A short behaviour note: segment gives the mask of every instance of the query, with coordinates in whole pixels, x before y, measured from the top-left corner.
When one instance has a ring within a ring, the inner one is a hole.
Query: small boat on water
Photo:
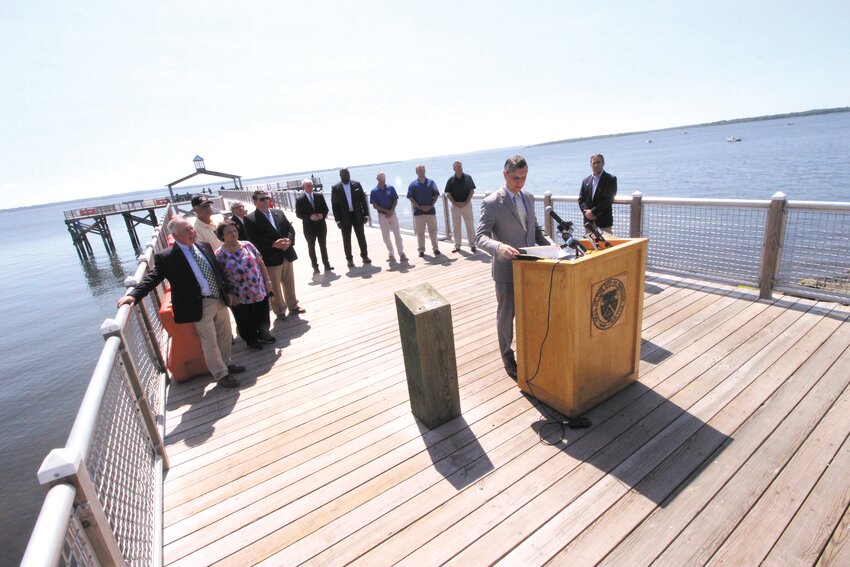
[[[741,138],[740,137],[730,136],[731,137],[727,137],[726,140],[728,142],[740,142],[741,140]]]

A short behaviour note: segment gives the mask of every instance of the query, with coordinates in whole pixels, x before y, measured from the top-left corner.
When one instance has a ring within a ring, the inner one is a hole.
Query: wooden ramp
[[[329,224],[329,249],[337,275],[312,278],[305,245],[299,231],[296,281],[304,316],[275,323],[276,348],[250,353],[238,340],[233,360],[249,366],[238,391],[213,388],[206,376],[170,387],[167,398],[167,446],[172,466],[165,479],[164,560],[170,566],[265,564],[270,566],[311,565],[613,565],[850,565],[848,537],[850,490],[850,327],[847,307],[781,296],[765,302],[752,290],[655,274],[647,274],[640,381],[588,412],[592,428],[572,431],[546,422],[545,408],[521,393],[501,367],[495,330],[495,300],[488,255],[451,254],[452,243],[442,242],[443,257],[417,258],[415,237],[404,236],[410,264],[389,266],[378,229],[366,229],[373,266],[346,270],[339,231]],[[429,432],[410,413],[393,293],[398,290],[427,280],[451,303],[463,416]]]

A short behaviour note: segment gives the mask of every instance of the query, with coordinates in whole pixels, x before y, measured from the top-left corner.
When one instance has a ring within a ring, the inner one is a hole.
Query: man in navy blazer
[[[332,186],[331,203],[334,219],[342,234],[344,250],[348,267],[354,267],[351,245],[351,232],[353,227],[357,239],[363,264],[371,264],[367,251],[367,244],[363,226],[369,219],[368,202],[362,186],[359,182],[351,180],[349,171],[343,167],[339,172],[341,182]]]
[[[227,281],[209,243],[197,241],[197,234],[191,223],[184,219],[175,216],[167,225],[167,229],[174,238],[176,244],[154,255],[154,266],[141,282],[118,301],[118,306],[137,303],[165,279],[171,283],[171,300],[176,323],[193,323],[199,336],[205,361],[210,372],[221,387],[236,388],[240,384],[230,374],[245,371],[244,367],[230,363],[232,336],[229,310],[226,305],[228,290]]]
[[[612,207],[617,191],[617,178],[604,171],[604,156],[600,154],[593,154],[590,159],[592,174],[582,181],[578,203],[586,221],[594,221],[599,229],[610,234],[613,226],[613,216]]]
[[[318,260],[316,254],[315,247],[317,239],[325,271],[332,271],[333,267],[329,263],[326,241],[327,229],[326,220],[329,210],[323,194],[313,192],[313,179],[303,179],[302,184],[303,192],[295,201],[295,212],[297,217],[302,220],[303,231],[308,245],[308,251],[315,275],[319,273]]]
[[[500,352],[507,374],[517,381],[517,364],[512,346],[514,317],[515,313],[513,271],[512,260],[520,254],[519,248],[530,246],[550,244],[536,220],[533,195],[523,190],[529,169],[523,156],[515,155],[506,160],[503,173],[506,182],[500,189],[483,200],[476,235],[476,245],[492,256],[491,272],[494,279],[497,303],[497,330]]]
[[[248,239],[257,247],[267,268],[272,283],[269,292],[271,306],[278,318],[285,319],[287,307],[291,316],[307,311],[299,306],[295,288],[293,262],[298,258],[294,248],[295,231],[282,210],[270,207],[271,199],[266,191],[258,190],[253,192],[252,197],[255,210],[247,215],[244,220],[245,228]]]

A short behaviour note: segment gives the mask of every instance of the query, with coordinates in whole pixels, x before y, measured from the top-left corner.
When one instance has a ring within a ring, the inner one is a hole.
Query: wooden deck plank
[[[848,437],[826,470],[789,525],[777,541],[764,560],[764,565],[788,565],[794,562],[806,564],[815,564],[819,558],[821,551],[826,547],[833,532],[832,526],[838,525],[843,515],[847,513],[850,502],[850,477],[847,473],[850,469],[850,437]]]
[[[714,415],[696,434],[685,442],[656,468],[630,490],[577,537],[552,558],[555,563],[566,560],[580,564],[596,564],[646,519],[648,515],[675,492],[683,490],[685,481],[722,445],[734,442],[734,434],[728,435],[723,432],[733,432],[772,395],[773,391],[807,358],[814,346],[825,340],[828,329],[819,334],[806,332],[824,318],[815,316],[802,317],[766,349],[738,369],[721,387],[712,391],[715,396],[724,385],[733,384],[741,392],[733,397],[729,391],[721,396],[731,402]],[[669,517],[665,525],[669,530],[675,524]],[[629,563],[636,560],[634,554],[629,554]],[[648,563],[652,558],[642,558],[638,561]],[[612,564],[624,561],[621,555]]]
[[[756,556],[771,561],[845,557],[847,486],[836,481],[846,465],[846,441],[850,426],[825,404],[841,395],[835,374],[849,364],[840,354],[850,341],[847,309],[783,296],[761,301],[754,290],[661,274],[647,274],[639,381],[588,412],[592,428],[558,433],[545,445],[537,434],[546,409],[520,392],[501,367],[495,332],[495,300],[487,255],[465,253],[436,259],[415,257],[407,267],[381,263],[311,278],[306,261],[296,263],[296,284],[305,315],[274,323],[278,348],[252,353],[234,344],[234,358],[248,367],[242,389],[222,392],[202,378],[170,387],[167,398],[166,441],[173,466],[165,478],[165,565],[234,564],[296,565],[487,564],[501,560],[508,564],[579,563],[635,564],[682,559],[675,551],[691,537],[713,541],[693,562],[751,557],[737,542],[758,539]],[[428,280],[451,303],[463,417],[429,431],[411,417],[396,321],[393,291]],[[703,532],[704,516],[721,501],[742,492],[750,497],[728,526],[722,519]],[[811,455],[821,455],[817,476],[800,489],[793,489]],[[765,446],[782,454],[779,476],[754,467],[756,461],[770,461]],[[383,257],[379,231],[366,229],[373,259]],[[772,528],[757,521],[780,506],[789,510]],[[329,229],[332,264],[341,246],[338,231]],[[405,234],[406,250],[415,250],[415,238]],[[306,258],[304,243],[296,240],[296,250]]]
[[[807,361],[812,371],[820,366],[825,368],[820,373],[812,372],[819,380],[806,395],[779,424],[763,418],[757,426],[771,431],[766,440],[712,497],[688,525],[657,560],[659,565],[680,565],[691,562],[698,564],[705,564],[722,544],[770,483],[775,475],[809,435],[812,429],[846,386],[848,377],[846,372],[842,380],[823,380],[833,360],[821,360],[816,354]],[[846,349],[847,334],[843,334],[842,350]]]

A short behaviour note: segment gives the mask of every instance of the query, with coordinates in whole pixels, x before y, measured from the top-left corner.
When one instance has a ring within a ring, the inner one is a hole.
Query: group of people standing
[[[232,219],[217,223],[213,220],[212,201],[204,194],[192,198],[194,222],[176,216],[166,226],[175,244],[154,256],[154,266],[143,280],[117,301],[118,306],[137,303],[166,278],[171,284],[174,316],[177,323],[194,323],[209,371],[221,387],[234,388],[240,384],[232,375],[246,370],[230,360],[232,339],[228,306],[232,310],[238,333],[251,351],[276,342],[270,331],[270,307],[279,319],[304,313],[296,297],[293,263],[296,259],[294,228],[282,210],[271,207],[271,196],[261,189],[252,193],[254,211],[248,213],[243,203],[231,203]],[[446,183],[445,192],[451,203],[455,253],[461,251],[463,223],[471,253],[479,247],[493,257],[492,269],[497,301],[497,331],[500,352],[507,374],[517,380],[516,362],[512,348],[514,312],[512,261],[523,247],[549,244],[534,214],[534,196],[523,190],[529,169],[524,157],[515,154],[505,162],[503,174],[505,182],[500,189],[483,200],[477,230],[473,229],[472,199],[475,187],[472,177],[464,172],[460,160],[453,163],[454,174]],[[371,264],[363,225],[369,220],[369,203],[376,211],[389,262],[406,262],[396,209],[399,197],[393,185],[387,185],[385,172],[379,172],[368,199],[360,182],[351,180],[348,169],[340,169],[340,182],[332,187],[330,209],[323,194],[314,192],[312,179],[303,180],[303,193],[296,199],[295,214],[301,221],[314,274],[320,273],[316,245],[325,271],[332,271],[326,245],[327,230],[326,219],[330,210],[341,233],[348,267],[354,267],[351,233],[355,233],[363,265]],[[617,189],[617,178],[604,171],[604,156],[595,153],[591,158],[592,175],[582,181],[578,202],[584,217],[609,234],[613,224],[612,205]],[[424,165],[420,164],[406,194],[412,209],[419,256],[425,257],[425,231],[428,231],[434,255],[439,256],[435,203],[440,195],[434,181],[426,177]]]

